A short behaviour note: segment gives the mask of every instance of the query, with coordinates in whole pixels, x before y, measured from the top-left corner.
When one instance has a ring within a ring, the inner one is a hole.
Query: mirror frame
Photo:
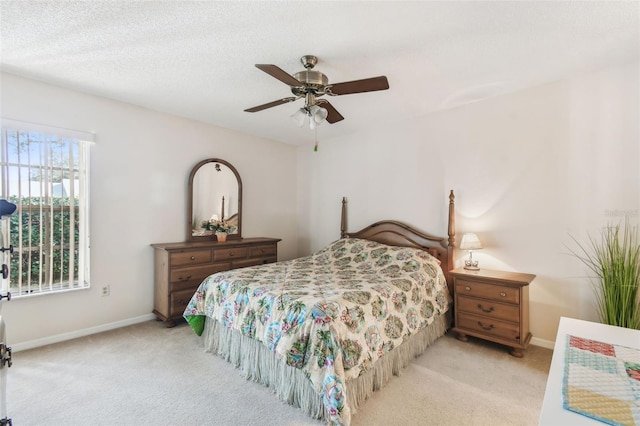
[[[219,163],[228,167],[234,174],[237,180],[238,186],[238,222],[237,233],[232,234],[228,234],[228,239],[242,239],[242,180],[237,170],[227,161],[217,158],[211,158],[198,162],[193,168],[189,176],[188,185],[188,196],[187,219],[187,241],[215,241],[215,239],[210,236],[196,236],[192,235],[193,217],[193,180],[198,170],[203,166],[210,163]]]

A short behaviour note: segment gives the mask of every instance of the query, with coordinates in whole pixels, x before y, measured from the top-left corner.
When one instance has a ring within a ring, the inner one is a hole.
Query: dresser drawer
[[[238,247],[237,248],[219,249],[214,251],[214,261],[232,260],[239,258],[246,258],[248,253],[248,248]]]
[[[471,331],[483,334],[488,336],[492,336],[511,341],[518,342],[520,341],[520,325],[482,316],[478,316],[461,312],[457,314],[456,329]]]
[[[170,316],[182,316],[183,313],[195,292],[195,290],[184,290],[180,291],[171,293],[170,300]]]
[[[470,281],[462,279],[456,279],[455,291],[457,295],[461,295],[484,298],[508,303],[520,304],[520,292],[519,288],[485,283],[483,282]]]
[[[259,265],[276,262],[276,258],[248,258],[250,259],[240,260],[234,261],[232,265],[233,268],[241,268]]]
[[[170,277],[170,281],[173,283],[190,282],[195,281],[199,282],[210,275],[214,273],[227,270],[231,268],[231,264],[228,262],[223,262],[221,263],[211,264],[203,266],[184,268],[176,268],[171,270]]]
[[[259,246],[251,248],[250,258],[251,257],[261,257],[272,256],[277,255],[277,246],[272,244],[272,245]]]
[[[177,267],[189,265],[193,265],[210,263],[212,260],[212,253],[210,249],[205,249],[201,250],[193,250],[182,252],[176,252],[170,254],[170,262],[173,267]]]
[[[458,296],[457,301],[457,310],[487,317],[488,318],[495,318],[518,323],[520,320],[520,310],[518,305],[499,303],[487,300],[467,297],[462,296]]]

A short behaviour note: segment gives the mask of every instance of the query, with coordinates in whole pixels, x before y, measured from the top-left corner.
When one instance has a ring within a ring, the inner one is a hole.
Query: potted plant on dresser
[[[216,236],[218,242],[225,242],[227,238],[227,234],[232,233],[236,227],[223,219],[219,219],[215,217],[203,222],[202,225],[203,228],[209,231],[213,231]]]
[[[602,230],[600,239],[589,238],[587,244],[583,245],[572,237],[577,246],[577,250],[571,250],[572,254],[584,264],[594,274],[593,281],[596,297],[598,311],[601,321],[605,324],[634,329],[640,329],[640,246],[637,227],[628,225],[630,221],[626,220],[625,225],[607,226]]]

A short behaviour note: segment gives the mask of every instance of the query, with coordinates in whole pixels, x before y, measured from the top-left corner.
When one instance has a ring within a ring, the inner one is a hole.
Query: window
[[[3,119],[2,139],[0,158],[1,197],[17,205],[16,212],[10,217],[9,240],[15,249],[10,261],[9,289],[14,297],[33,295],[89,287],[89,206],[88,164],[91,135],[62,129],[49,129],[25,123],[14,124]]]

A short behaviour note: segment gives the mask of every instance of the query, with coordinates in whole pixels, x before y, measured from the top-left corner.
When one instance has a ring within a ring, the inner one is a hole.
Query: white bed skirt
[[[221,327],[218,322],[207,317],[203,334],[205,350],[218,355],[225,359],[244,372],[245,378],[269,387],[282,400],[305,411],[310,417],[318,419],[328,419],[320,394],[316,393],[302,370],[287,365],[265,346],[260,342],[249,338],[232,329]],[[359,406],[363,403],[376,391],[389,381],[392,375],[399,375],[402,368],[406,367],[413,359],[423,353],[433,342],[446,333],[449,323],[449,315],[445,314],[435,319],[431,325],[417,333],[409,340],[394,349],[374,363],[373,368],[361,376],[347,381],[347,404],[353,415],[357,412]]]

